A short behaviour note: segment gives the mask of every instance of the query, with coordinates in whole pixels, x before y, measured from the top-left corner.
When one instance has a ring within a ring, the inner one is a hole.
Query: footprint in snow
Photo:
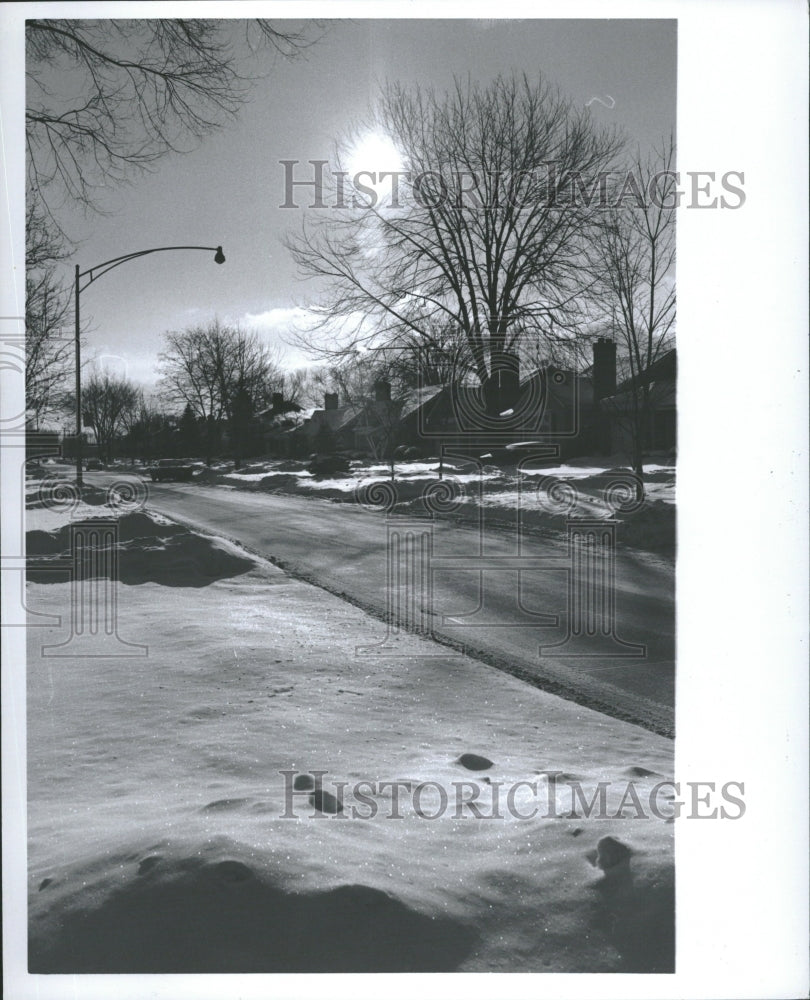
[[[153,870],[159,863],[163,859],[158,855],[153,855],[142,860],[139,865],[137,875],[144,875]]]
[[[662,777],[659,773],[641,766],[632,766],[627,768],[624,773],[632,777],[639,777],[639,778],[655,776],[656,777]]]
[[[464,753],[458,758],[456,762],[467,769],[473,771],[481,771],[486,770],[494,766],[493,762],[486,757],[473,753]]]
[[[213,801],[203,807],[203,811],[226,811],[238,808],[248,802],[246,798],[235,798],[233,799],[224,799]]]
[[[343,807],[336,797],[329,792],[321,789],[317,789],[309,795],[310,804],[316,809],[322,813],[335,814],[343,811]]]
[[[629,860],[633,853],[632,849],[622,842],[611,836],[606,836],[600,839],[595,850],[586,851],[586,857],[593,866],[599,868],[606,873],[611,871],[622,865],[629,866]]]

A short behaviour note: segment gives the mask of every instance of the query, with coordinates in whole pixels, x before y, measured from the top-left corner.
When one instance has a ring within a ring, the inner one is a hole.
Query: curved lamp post
[[[80,294],[92,283],[116,267],[129,261],[157,252],[180,250],[198,250],[214,252],[214,261],[218,264],[225,263],[225,257],[221,246],[214,247],[192,246],[166,246],[134,252],[114,258],[80,272],[79,264],[75,265],[75,362],[76,370],[75,379],[76,409],[76,482],[78,486],[83,486],[82,465],[82,425],[81,392],[80,326]],[[81,283],[82,278],[87,278],[85,284]]]

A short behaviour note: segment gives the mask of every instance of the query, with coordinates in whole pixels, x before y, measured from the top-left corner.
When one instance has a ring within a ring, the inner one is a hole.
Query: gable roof
[[[403,419],[415,413],[424,406],[443,392],[449,388],[445,385],[441,385],[424,386],[417,389],[410,390],[403,398],[400,413],[400,418]]]
[[[676,348],[672,348],[657,359],[643,371],[637,375],[624,380],[616,387],[615,396],[628,391],[636,385],[640,386],[662,382],[674,382],[677,377],[677,357]]]

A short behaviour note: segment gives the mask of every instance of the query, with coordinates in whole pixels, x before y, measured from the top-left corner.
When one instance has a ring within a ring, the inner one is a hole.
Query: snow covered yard
[[[31,611],[62,614],[63,626],[29,629],[28,700],[30,959],[32,972],[404,971],[667,972],[674,963],[673,821],[667,815],[668,789],[662,788],[651,811],[651,790],[672,775],[672,742],[558,698],[417,636],[399,636],[400,656],[356,655],[356,646],[382,642],[383,623],[221,540],[202,536],[137,510],[119,515],[119,636],[148,646],[148,657],[60,658],[42,655],[42,646],[64,640],[70,616],[71,585],[34,573],[27,589]],[[29,542],[43,565],[65,550],[67,515],[34,505],[28,516]],[[72,516],[107,514],[108,507],[89,505]],[[604,801],[587,815],[603,781]]]

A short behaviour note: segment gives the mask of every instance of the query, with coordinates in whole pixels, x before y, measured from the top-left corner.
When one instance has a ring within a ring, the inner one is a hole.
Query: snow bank
[[[118,579],[122,584],[135,585],[153,582],[166,586],[195,588],[207,586],[214,580],[235,576],[252,570],[255,562],[224,541],[197,534],[160,516],[139,512],[118,511],[116,515],[108,519],[116,525],[116,554]],[[46,531],[33,528],[26,533],[28,563],[27,578],[34,582],[53,584],[61,582],[60,574],[53,570],[69,565],[71,557],[71,526],[64,523],[58,530]],[[104,566],[100,560],[92,565],[97,572]],[[90,508],[95,519],[99,518],[98,508]],[[81,523],[82,519],[74,514],[73,523]]]
[[[149,851],[108,858],[102,875],[96,866],[71,872],[72,881],[85,883],[80,902],[74,889],[63,884],[60,901],[56,886],[47,905],[34,916],[33,944],[30,955],[30,971],[92,973],[416,972],[454,970],[469,953],[474,939],[473,930],[453,918],[427,916],[405,905],[392,894],[357,883],[311,892],[299,892],[285,888],[271,868],[223,837],[213,843],[191,844],[183,851],[156,844]]]
[[[28,689],[29,931],[31,972],[467,971],[664,972],[673,971],[673,823],[670,817],[628,809],[627,787],[647,804],[656,785],[673,775],[671,741],[570,703],[414,635],[395,636],[396,658],[373,651],[387,636],[384,623],[257,560],[247,572],[211,574],[207,586],[119,585],[119,633],[128,641],[148,644],[148,655],[53,660],[41,648],[64,637],[65,626],[29,629]],[[146,542],[160,551],[191,533],[138,512],[121,518],[122,552]],[[28,583],[28,607],[71,619],[69,585]],[[197,537],[186,542],[217,567],[221,552],[249,561],[226,543]],[[605,809],[594,816],[572,792],[574,785],[590,800],[606,782]],[[43,532],[61,547],[63,530]],[[479,811],[466,804],[477,789]],[[496,787],[502,808],[492,809]]]

